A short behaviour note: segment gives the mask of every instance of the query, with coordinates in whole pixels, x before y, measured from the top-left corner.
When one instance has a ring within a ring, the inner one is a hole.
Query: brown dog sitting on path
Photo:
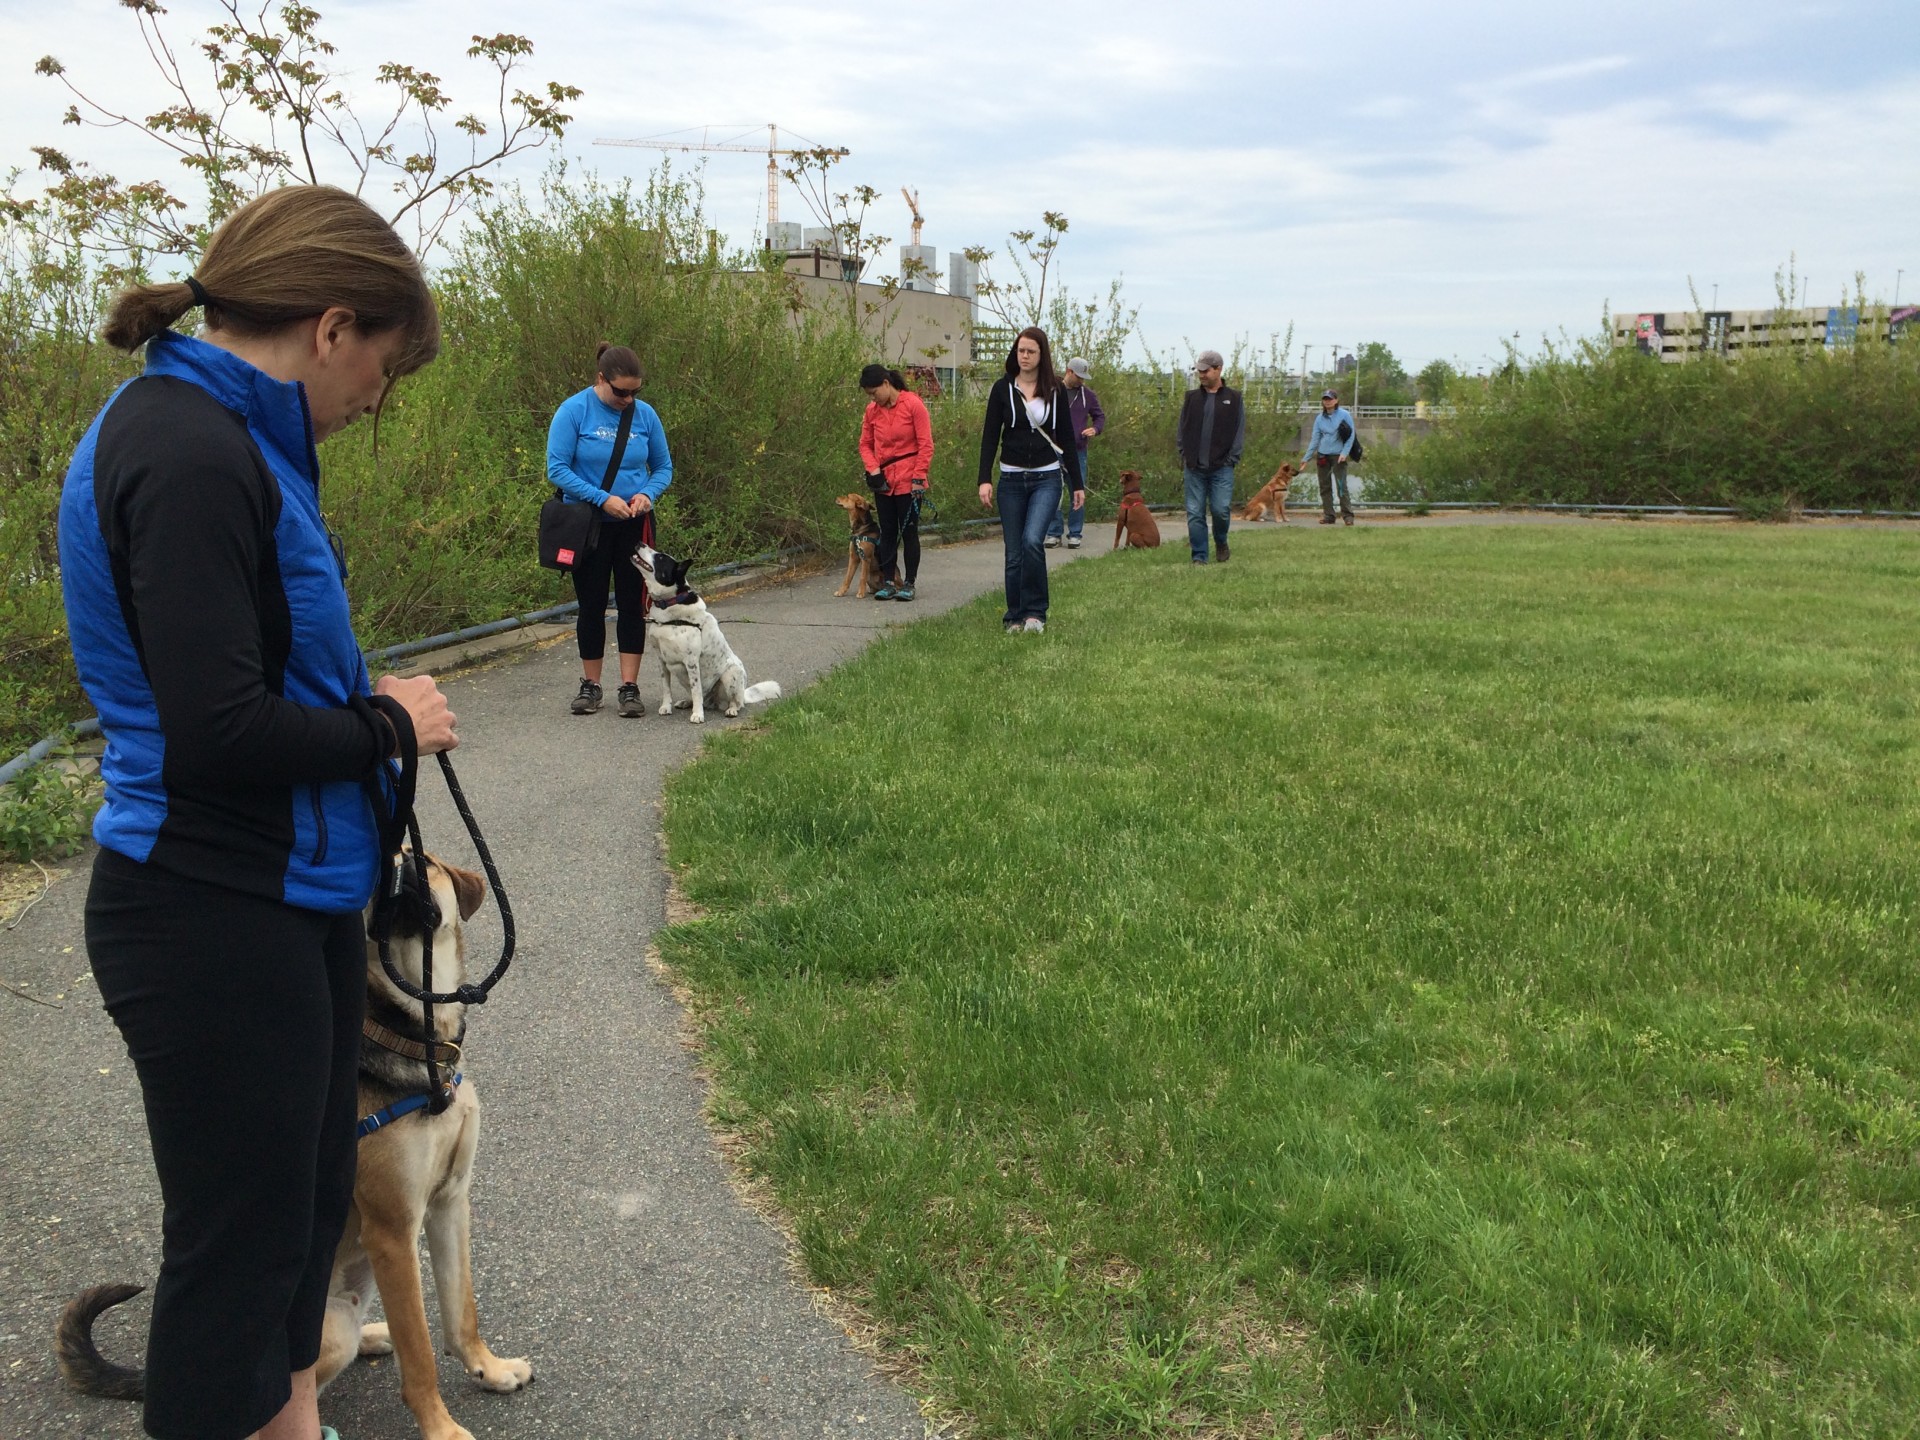
[[[1296,473],[1291,464],[1283,462],[1272,478],[1248,501],[1239,518],[1243,522],[1258,521],[1271,514],[1281,523],[1287,523],[1286,500],[1290,485]]]
[[[847,512],[850,529],[847,569],[841,585],[834,593],[835,597],[844,597],[859,575],[856,598],[863,598],[878,588],[877,543],[881,533],[868,497],[850,493],[838,497],[834,503]]]
[[[480,1334],[470,1252],[470,1192],[481,1114],[473,1080],[461,1074],[466,1036],[465,1004],[434,1006],[435,1078],[452,1096],[440,1113],[395,1104],[426,1088],[427,1029],[422,1007],[391,983],[375,943],[367,943],[367,1010],[359,1062],[358,1106],[363,1118],[352,1206],[336,1252],[316,1378],[322,1390],[357,1357],[396,1354],[402,1395],[424,1440],[475,1440],[470,1431],[453,1419],[439,1391],[434,1341],[426,1313],[417,1242],[424,1231],[441,1315],[440,1341],[477,1387],[501,1393],[519,1391],[534,1379],[527,1360],[497,1357]],[[467,977],[464,923],[477,911],[487,891],[484,877],[428,856],[420,863],[437,912],[395,929],[390,951],[396,970],[417,989],[425,976],[424,957],[431,946],[433,985],[456,991]],[[56,1329],[56,1353],[63,1375],[76,1391],[109,1398],[139,1399],[144,1391],[144,1371],[108,1362],[96,1348],[91,1331],[98,1314],[140,1292],[136,1284],[95,1286],[68,1304]],[[369,1311],[377,1297],[386,1320],[372,1323]]]
[[[1161,536],[1156,520],[1148,509],[1141,490],[1141,474],[1130,470],[1121,473],[1122,494],[1117,520],[1113,548],[1159,548]]]

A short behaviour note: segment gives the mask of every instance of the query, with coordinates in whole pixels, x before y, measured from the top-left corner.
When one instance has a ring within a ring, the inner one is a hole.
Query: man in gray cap
[[[1082,482],[1086,482],[1088,441],[1103,433],[1106,416],[1098,398],[1090,384],[1091,364],[1086,358],[1071,358],[1060,377],[1069,394],[1071,427],[1078,440]],[[1084,499],[1079,506],[1073,506],[1070,495],[1063,490],[1062,500],[1066,508],[1064,522],[1061,514],[1054,515],[1046,532],[1045,545],[1050,548],[1058,547],[1064,530],[1067,548],[1080,548],[1085,516]]]
[[[1201,351],[1193,367],[1199,384],[1185,394],[1176,434],[1177,447],[1184,469],[1185,501],[1192,561],[1196,564],[1207,564],[1207,515],[1211,512],[1215,557],[1222,564],[1230,559],[1228,536],[1235,470],[1245,441],[1245,407],[1241,393],[1223,384],[1223,356],[1216,350]]]

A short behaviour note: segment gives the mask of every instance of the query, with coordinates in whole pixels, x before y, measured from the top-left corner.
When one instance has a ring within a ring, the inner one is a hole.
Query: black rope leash
[[[385,874],[369,915],[368,934],[376,943],[383,971],[395,988],[422,1006],[428,1111],[438,1115],[453,1102],[453,1086],[442,1078],[439,1052],[444,1048],[458,1054],[458,1047],[439,1040],[434,1029],[433,1006],[443,1004],[483,1005],[509,967],[516,947],[516,929],[508,897],[485,838],[446,753],[436,756],[450,794],[478,854],[502,921],[502,953],[490,973],[480,983],[464,983],[449,992],[434,991],[432,973],[434,937],[444,919],[427,878],[424,847],[415,810],[419,756],[411,725],[394,724],[400,740],[399,773],[384,763],[368,786],[377,817],[386,812],[378,826]],[[391,939],[396,932],[419,934],[423,938],[421,984],[415,985],[399,972],[391,957]]]
[[[426,946],[423,956],[423,987],[416,987],[398,973],[390,959],[387,939],[379,940],[382,966],[391,981],[405,994],[424,1005],[456,1003],[482,1005],[509,967],[516,947],[516,929],[510,903],[489,848],[446,752],[436,756],[452,799],[476,849],[500,915],[503,937],[502,953],[488,976],[477,984],[467,983],[450,992],[438,993],[431,990],[431,945]],[[438,905],[427,886],[418,859],[424,852],[416,817],[409,804],[406,825],[415,858],[407,865],[417,878],[402,881],[424,890],[432,909],[438,930]]]

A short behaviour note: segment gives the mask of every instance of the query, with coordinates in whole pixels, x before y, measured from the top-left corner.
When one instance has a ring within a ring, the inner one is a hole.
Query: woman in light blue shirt
[[[606,611],[610,582],[617,605],[616,637],[619,655],[618,713],[633,719],[644,714],[636,684],[645,640],[646,591],[640,571],[628,561],[639,544],[654,544],[653,504],[672,482],[672,462],[662,423],[651,406],[637,398],[643,375],[635,351],[603,342],[598,346],[596,383],[561,403],[549,428],[548,478],[569,498],[598,505],[604,511],[595,547],[571,567],[578,602],[577,641],[584,676],[570,706],[573,715],[593,714],[601,707]],[[632,412],[626,444],[608,481],[623,415]]]

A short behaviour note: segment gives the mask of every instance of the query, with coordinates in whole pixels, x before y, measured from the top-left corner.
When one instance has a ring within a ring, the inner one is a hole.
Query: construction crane
[[[596,145],[657,149],[661,151],[763,153],[767,155],[767,223],[769,228],[779,220],[778,194],[780,173],[777,158],[821,153],[839,159],[850,154],[847,148],[809,147],[797,149],[780,147],[777,126],[768,124],[769,139],[765,147],[735,143],[709,143],[706,138],[712,127],[703,127],[700,142],[678,141],[664,138],[620,139],[595,140]]]
[[[924,220],[918,205],[917,190],[909,191],[904,185],[901,192],[909,208],[912,217],[911,226],[911,243],[915,248],[920,246]]]

